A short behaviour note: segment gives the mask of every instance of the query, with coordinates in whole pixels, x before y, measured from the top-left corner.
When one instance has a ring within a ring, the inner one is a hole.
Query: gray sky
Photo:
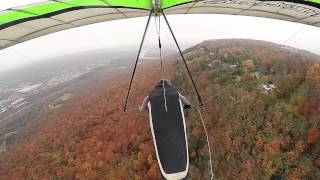
[[[174,16],[168,16],[177,38],[181,44],[195,44],[208,39],[239,38],[244,38],[262,40],[273,42],[311,51],[320,55],[320,28],[301,24],[264,18],[250,17],[227,15],[176,15]],[[0,51],[0,60],[1,58],[0,72],[22,66],[28,63],[44,60],[52,57],[75,53],[88,50],[106,48],[112,48],[122,46],[138,45],[140,41],[146,21],[146,17],[113,21],[89,25],[78,28],[66,30],[38,38]],[[174,44],[164,23],[162,26],[162,34],[164,46]],[[21,4],[21,0],[1,0],[0,5],[0,10]],[[147,38],[147,44],[152,43],[157,43],[154,23],[152,23],[150,31]],[[36,2],[42,0],[28,0],[28,2]],[[22,4],[26,4],[25,0]]]

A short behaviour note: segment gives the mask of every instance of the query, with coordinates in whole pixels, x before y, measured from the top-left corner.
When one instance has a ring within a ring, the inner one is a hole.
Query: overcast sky
[[[320,55],[320,28],[301,24],[264,18],[224,15],[176,15],[174,16],[168,16],[177,38],[181,44],[195,44],[208,39],[239,38],[245,38],[269,41],[311,51]],[[94,49],[111,48],[122,46],[138,45],[140,41],[146,21],[146,17],[105,22],[59,32],[38,38],[0,51],[0,71],[8,70],[16,67],[20,67],[26,64],[58,56],[80,52]],[[10,7],[27,3],[26,1],[16,0],[0,0],[0,10],[6,9]],[[147,44],[153,43],[157,43],[154,23],[152,23],[150,29],[147,39]],[[162,26],[162,33],[163,41],[174,44],[164,23]],[[27,2],[36,2],[42,0],[28,0]]]

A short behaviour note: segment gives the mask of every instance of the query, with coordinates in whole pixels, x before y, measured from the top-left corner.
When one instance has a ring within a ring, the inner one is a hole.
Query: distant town
[[[7,112],[17,111],[18,109],[26,106],[30,103],[28,100],[29,97],[38,93],[41,91],[51,88],[74,79],[88,73],[94,69],[100,67],[105,66],[105,64],[90,64],[88,65],[84,65],[80,67],[73,68],[67,71],[68,70],[61,71],[58,76],[52,77],[52,78],[40,83],[27,82],[19,84],[15,87],[7,87],[9,86],[0,87],[0,96],[7,95],[8,96],[0,100],[0,117]]]

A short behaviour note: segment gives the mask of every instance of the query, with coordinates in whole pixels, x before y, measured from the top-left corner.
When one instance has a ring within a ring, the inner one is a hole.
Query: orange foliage
[[[308,130],[307,143],[310,144],[314,144],[318,139],[319,141],[320,135],[320,133],[318,129],[316,128],[311,128]]]
[[[131,177],[136,177],[136,179],[160,179],[158,164],[154,154],[153,142],[151,136],[148,120],[145,113],[124,113],[121,109],[125,91],[127,84],[118,82],[127,82],[127,75],[116,78],[98,86],[90,87],[87,91],[95,93],[87,94],[77,93],[71,102],[45,116],[38,117],[38,124],[31,126],[23,132],[25,139],[22,139],[20,144],[16,146],[4,155],[0,157],[0,179],[24,179],[28,177],[32,179],[131,179]],[[142,102],[143,97],[149,93],[145,87],[152,87],[158,80],[158,68],[155,70],[154,66],[146,65],[144,73],[148,76],[149,81],[139,81],[145,85],[134,85],[141,96],[132,96],[130,100],[134,103],[138,104]]]
[[[311,168],[318,168],[314,159],[309,160],[310,152],[317,154],[317,148],[314,144],[319,140],[319,99],[313,97],[320,97],[320,64],[315,64],[311,67],[306,63],[297,63],[304,60],[295,53],[283,53],[282,48],[276,48],[270,45],[261,48],[257,42],[252,44],[248,43],[241,44],[240,48],[232,46],[228,48],[220,48],[221,52],[231,52],[237,55],[245,52],[246,56],[255,55],[252,57],[240,58],[240,61],[247,59],[253,59],[244,63],[248,69],[260,71],[261,79],[257,79],[255,75],[248,73],[241,75],[241,82],[237,86],[224,91],[205,105],[202,110],[206,122],[213,154],[214,170],[217,175],[217,179],[269,179],[273,175],[278,175],[277,170],[287,167],[283,175],[288,179],[309,179],[305,176]],[[110,180],[125,179],[161,179],[160,173],[150,132],[147,114],[137,113],[123,113],[121,109],[127,85],[128,75],[114,78],[109,82],[86,89],[90,94],[77,93],[73,101],[56,110],[37,118],[39,123],[25,131],[21,143],[0,157],[0,179],[106,179]],[[199,118],[198,114],[192,110],[186,115],[189,131],[197,138],[193,143],[189,138],[190,152],[190,179],[209,179],[207,170],[208,154],[202,129],[192,123]],[[159,77],[159,65],[155,63],[156,68],[152,66],[144,67],[143,77],[138,73],[139,80],[134,81],[133,91],[130,99],[130,107],[134,107],[140,104],[143,98],[150,91],[145,87],[152,87]],[[199,88],[201,95],[208,100],[212,94],[218,92],[224,88],[224,82],[210,81],[210,75],[214,69],[203,70],[199,71],[198,63],[191,63],[190,68]],[[275,82],[277,87],[274,95],[262,95],[258,87],[266,78]],[[310,83],[310,88],[304,88],[308,97],[304,94],[295,101],[295,108],[291,108],[290,100],[292,93],[296,93],[303,82]],[[218,52],[213,49],[220,44],[214,42],[210,49],[203,48],[194,52],[191,57],[200,57],[210,52]],[[248,90],[240,85],[251,83],[255,90]],[[185,92],[194,90],[185,84],[181,84]],[[173,72],[171,68],[165,74],[170,76]],[[304,127],[312,127],[305,134]],[[219,71],[219,76],[224,74]]]
[[[241,179],[253,179],[251,178],[250,178],[252,174],[253,168],[254,168],[251,163],[252,162],[249,161],[245,162],[245,163],[241,165],[241,173],[240,175]]]
[[[275,139],[268,144],[265,145],[265,149],[268,153],[271,157],[272,156],[276,153],[279,152],[281,141],[277,138]]]
[[[270,146],[272,150],[277,152],[278,151],[279,151],[281,141],[277,138],[273,140],[270,144]]]

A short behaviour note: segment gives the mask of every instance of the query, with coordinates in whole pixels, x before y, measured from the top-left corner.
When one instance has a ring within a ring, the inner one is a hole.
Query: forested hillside
[[[320,179],[320,117],[320,57],[307,52],[266,42],[249,40],[213,40],[204,42],[183,52],[205,103],[202,110],[209,135],[213,156],[215,179]],[[23,132],[17,145],[0,156],[0,179],[85,179],[161,179],[160,173],[155,156],[147,113],[123,113],[121,107],[126,94],[129,74],[87,89],[73,96],[72,100],[57,109],[42,112],[34,123]],[[209,179],[208,162],[208,152],[203,129],[196,108],[186,112],[187,119],[190,160],[189,179]],[[134,90],[130,99],[130,107],[137,106],[157,82],[160,76],[158,63],[141,66],[134,82]],[[196,103],[193,90],[181,60],[176,57],[166,59],[165,74],[182,93]]]
[[[186,55],[202,95],[207,102],[204,108],[214,159],[214,172],[217,179],[316,179],[320,179],[320,143],[319,138],[320,120],[319,116],[320,110],[320,57],[307,52],[266,42],[247,40],[218,40],[204,42],[186,51]],[[191,112],[188,118],[195,121],[189,127],[190,134],[189,143],[191,150],[192,163],[201,175],[205,173],[207,156],[203,133],[196,110]],[[173,79],[178,88],[194,97],[191,85],[185,83],[187,78],[186,74],[182,73],[183,67],[180,62],[176,75]],[[271,93],[264,88],[270,83],[275,87]]]

